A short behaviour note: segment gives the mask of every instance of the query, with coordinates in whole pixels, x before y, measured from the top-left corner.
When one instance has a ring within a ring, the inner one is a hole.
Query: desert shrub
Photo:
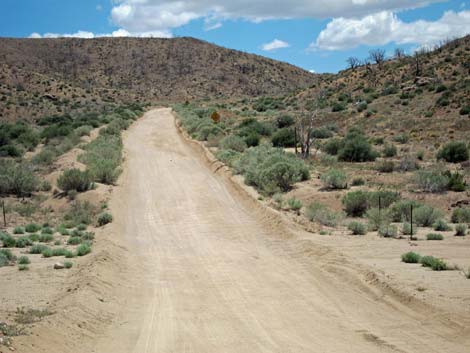
[[[14,245],[18,248],[24,248],[28,246],[32,245],[32,242],[30,238],[28,237],[23,236],[16,239],[16,244]]]
[[[73,267],[73,263],[69,261],[65,261],[64,263],[64,267],[65,269],[69,269]]]
[[[23,227],[20,227],[18,226],[14,228],[13,233],[16,234],[24,234],[25,231]]]
[[[235,161],[240,157],[240,153],[232,150],[220,150],[216,152],[216,157],[221,161],[229,166],[233,166],[234,161]]]
[[[65,258],[74,258],[75,256],[75,255],[72,251],[68,250],[66,250],[65,255],[64,253]]]
[[[78,192],[83,192],[88,190],[92,188],[92,177],[88,171],[82,171],[78,169],[70,169],[65,171],[58,179],[57,184],[63,191],[67,192],[71,190],[74,190]]]
[[[10,235],[6,233],[0,232],[0,240],[3,244],[3,247],[6,248],[12,248],[16,246],[16,239],[14,238]]]
[[[402,234],[405,235],[415,235],[417,232],[418,226],[413,224],[413,227],[411,223],[405,222],[402,227]]]
[[[42,227],[40,225],[33,223],[26,225],[25,228],[26,232],[30,233],[34,233],[40,230],[41,230]]]
[[[381,226],[378,231],[378,234],[383,237],[396,237],[397,235],[397,228],[395,225],[389,224],[385,224]]]
[[[272,139],[272,143],[274,147],[294,147],[295,145],[295,134],[293,129],[289,128],[283,128],[285,129],[280,129],[273,134]]]
[[[366,217],[368,221],[368,226],[370,230],[379,230],[382,225],[391,223],[390,222],[390,213],[388,209],[370,208],[366,213]]]
[[[39,235],[34,233],[33,234],[29,234],[28,238],[29,236],[29,238],[32,242],[36,242],[39,241]]]
[[[354,178],[351,183],[352,186],[360,186],[365,185],[365,181],[364,179],[359,177],[360,178]]]
[[[444,175],[436,171],[419,170],[415,174],[415,182],[419,188],[426,192],[435,193],[446,191],[448,187],[448,178]]]
[[[242,174],[245,178],[245,183],[254,186],[259,190],[267,194],[273,194],[280,191],[288,191],[294,183],[309,179],[309,171],[304,162],[291,153],[287,153],[280,149],[273,148],[267,145],[261,145],[249,149],[238,159],[235,161],[234,166],[236,172]]]
[[[67,221],[71,221],[76,224],[89,224],[93,223],[93,219],[96,214],[96,207],[87,201],[81,202],[76,200],[72,205],[70,210],[65,214],[64,219]]]
[[[407,252],[401,256],[402,262],[409,263],[419,263],[421,259],[421,255],[418,254],[414,252]]]
[[[422,206],[413,211],[413,221],[418,225],[424,227],[430,227],[439,219],[443,217],[442,211],[427,205]]]
[[[457,172],[453,173],[449,171],[447,171],[443,174],[448,178],[448,184],[447,186],[449,190],[457,192],[462,192],[466,190],[467,185],[464,179],[463,175]]]
[[[81,243],[82,241],[81,237],[77,236],[73,236],[69,238],[67,242],[68,245],[77,245]]]
[[[253,118],[248,118],[241,122],[238,127],[238,136],[245,137],[253,133],[264,136],[271,136],[274,129],[273,125],[269,122],[260,122]]]
[[[25,271],[29,270],[29,267],[27,265],[23,265],[19,264],[18,266],[18,270],[21,271]]]
[[[94,233],[90,232],[84,232],[81,237],[82,240],[90,240],[90,241],[94,239]]]
[[[401,198],[399,193],[394,191],[386,190],[375,191],[367,192],[368,203],[368,207],[371,208],[375,207],[376,208],[387,208],[391,205],[396,202]]]
[[[81,136],[86,136],[90,135],[90,134],[93,129],[93,127],[88,125],[83,125],[75,129],[75,132],[78,136],[83,137]]]
[[[383,150],[383,156],[386,157],[393,157],[397,155],[397,149],[395,145],[391,144],[386,144]]]
[[[20,256],[17,261],[18,263],[18,264],[22,265],[26,265],[30,264],[30,259],[26,256]]]
[[[376,164],[376,168],[379,172],[384,173],[391,173],[394,171],[395,167],[395,165],[393,161],[384,160],[377,163]]]
[[[11,194],[20,197],[27,196],[38,189],[39,179],[34,174],[31,167],[24,163],[17,163],[11,160],[0,160],[0,194],[4,194],[8,195]]]
[[[344,217],[341,213],[335,212],[330,209],[325,205],[317,202],[313,202],[306,208],[305,214],[308,219],[313,222],[317,222],[325,226],[333,227],[337,226],[338,222]]]
[[[45,245],[41,244],[34,244],[30,249],[29,253],[32,254],[40,254],[45,250],[49,248]]]
[[[367,232],[367,226],[362,223],[352,221],[354,222],[349,223],[348,228],[352,233],[354,235],[365,235]]]
[[[402,172],[413,171],[419,169],[419,165],[415,157],[409,154],[408,154],[406,155],[405,155],[401,158],[398,166],[398,170]]]
[[[453,229],[447,224],[447,223],[444,219],[438,219],[433,225],[433,229],[436,231],[449,231]]]
[[[326,189],[345,189],[348,187],[347,182],[347,177],[343,170],[335,169],[330,169],[325,173],[321,175],[321,179]]]
[[[247,145],[243,138],[240,137],[235,135],[230,135],[225,137],[221,140],[218,147],[224,150],[230,150],[239,152],[243,152],[247,147]]]
[[[278,208],[283,208],[284,204],[284,199],[282,194],[281,193],[277,193],[272,196],[273,201],[277,204]]]
[[[443,146],[437,153],[437,159],[443,159],[448,162],[453,163],[463,162],[469,160],[469,152],[465,142],[459,141],[452,141]]]
[[[426,239],[429,240],[435,240],[437,241],[442,240],[444,239],[442,234],[434,233],[429,233],[426,235]]]
[[[410,221],[410,217],[411,207],[415,210],[419,207],[423,206],[422,205],[422,204],[414,200],[401,200],[392,204],[390,209],[390,213],[392,221],[395,222]]]
[[[58,155],[57,151],[52,147],[47,146],[44,148],[37,154],[32,158],[32,162],[33,164],[46,165],[51,165],[52,163]]]
[[[312,138],[321,139],[327,139],[332,137],[333,136],[333,132],[332,131],[328,129],[323,127],[323,128],[316,129],[312,131],[311,136]]]
[[[393,140],[398,143],[405,144],[409,142],[409,135],[404,133],[394,136]]]
[[[253,132],[249,134],[244,138],[244,141],[248,147],[254,147],[259,145],[261,139],[260,135],[254,132]]]
[[[451,219],[452,223],[470,223],[470,207],[466,207],[464,208],[455,208],[452,213]]]
[[[51,236],[54,232],[53,229],[48,226],[46,226],[42,228],[41,233],[44,234],[51,234]]]
[[[67,249],[63,248],[56,248],[52,250],[52,256],[55,257],[65,256],[66,252],[67,254]]]
[[[346,105],[342,103],[336,102],[334,104],[333,102],[332,108],[332,112],[340,112],[346,109]]]
[[[81,224],[77,225],[77,230],[80,231],[85,231],[87,229],[87,225],[85,224]]]
[[[44,258],[48,258],[53,257],[53,253],[52,249],[51,249],[47,247],[48,248],[43,249],[43,251],[41,253]]]
[[[39,237],[39,242],[46,243],[53,241],[53,236],[50,234],[40,234]]]
[[[280,129],[292,126],[295,122],[294,118],[292,116],[288,115],[281,115],[276,119],[277,127],[280,128]]]
[[[342,140],[337,138],[334,138],[329,140],[322,146],[323,151],[331,155],[337,155],[342,147],[343,147],[343,142]]]
[[[291,198],[287,200],[287,203],[290,209],[294,211],[299,211],[303,206],[302,202],[299,200],[295,198]]]
[[[5,266],[9,265],[10,262],[4,253],[0,252],[0,268]],[[1,250],[3,250],[2,248]]]
[[[434,271],[442,271],[447,270],[447,265],[443,260],[436,258],[432,256],[424,256],[420,259],[420,263],[421,263],[423,267],[428,267],[432,269]]]
[[[470,106],[466,105],[468,106],[464,106],[460,109],[459,114],[462,115],[470,115]]]
[[[100,136],[92,142],[86,146],[86,153],[78,158],[85,164],[94,181],[106,184],[114,184],[120,173],[119,165],[120,165],[122,157],[122,142],[120,136],[110,135],[112,136]]]
[[[358,190],[359,191],[353,191],[348,193],[343,197],[342,202],[343,203],[345,212],[350,216],[357,217],[361,217],[366,211],[368,207],[368,195],[366,192]]]
[[[104,212],[106,213],[102,213],[98,216],[97,223],[98,221],[98,226],[100,226],[100,227],[112,222],[113,220],[113,218],[111,214]]]
[[[358,104],[357,105],[357,110],[358,112],[362,112],[366,110],[367,110],[368,106],[368,103],[365,101],[363,101]]]
[[[377,156],[377,152],[373,150],[365,135],[360,131],[356,129],[350,129],[343,141],[342,148],[338,151],[338,159],[342,161],[351,162],[362,162],[371,161],[375,160]]]
[[[84,256],[90,253],[91,251],[91,245],[88,243],[82,243],[84,244],[79,245],[76,250],[76,255],[82,257],[80,256]]]
[[[467,227],[466,224],[457,224],[455,228],[455,235],[458,236],[465,236],[467,231]]]

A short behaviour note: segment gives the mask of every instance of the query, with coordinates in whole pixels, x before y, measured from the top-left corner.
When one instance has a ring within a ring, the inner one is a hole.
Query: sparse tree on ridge
[[[381,68],[385,59],[385,50],[381,49],[375,49],[369,51],[370,59],[374,62]]]
[[[350,69],[354,70],[358,67],[360,66],[360,60],[356,57],[349,57],[347,60],[348,65]]]

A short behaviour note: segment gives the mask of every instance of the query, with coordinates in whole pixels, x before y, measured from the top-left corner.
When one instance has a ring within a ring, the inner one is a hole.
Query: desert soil
[[[268,353],[335,352],[409,352],[462,353],[470,351],[469,281],[455,271],[432,273],[416,265],[401,264],[399,254],[413,247],[408,242],[359,239],[348,239],[338,250],[339,237],[327,237],[308,233],[276,212],[265,208],[250,196],[224,172],[213,173],[216,168],[208,162],[198,146],[185,140],[178,131],[170,109],[156,109],[149,112],[128,130],[125,137],[126,159],[124,172],[110,202],[115,221],[99,237],[94,254],[77,267],[62,285],[67,294],[53,293],[51,302],[56,306],[56,314],[33,329],[33,335],[17,339],[20,352],[179,353],[264,352]],[[431,300],[423,294],[414,295],[411,290],[421,285],[429,287]],[[465,258],[465,250],[452,243],[447,250]],[[453,296],[447,306],[447,295]],[[468,241],[464,241],[468,257]],[[390,264],[392,273],[385,272]]]

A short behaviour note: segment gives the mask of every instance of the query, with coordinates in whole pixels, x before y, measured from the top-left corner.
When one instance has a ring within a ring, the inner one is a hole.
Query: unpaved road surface
[[[437,353],[470,352],[469,335],[459,317],[440,312],[422,303],[403,297],[373,280],[351,260],[326,247],[305,241],[305,233],[280,223],[258,208],[223,177],[213,172],[197,150],[179,134],[170,109],[158,109],[149,112],[130,129],[125,140],[127,155],[126,170],[121,180],[122,186],[115,192],[111,205],[115,219],[112,232],[122,237],[135,262],[128,271],[126,284],[131,290],[116,319],[94,344],[94,351],[101,353],[232,353],[373,352],[433,352]]]

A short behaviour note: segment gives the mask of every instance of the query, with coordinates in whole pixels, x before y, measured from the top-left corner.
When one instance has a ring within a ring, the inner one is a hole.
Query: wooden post
[[[6,228],[7,226],[6,217],[5,202],[6,201],[2,200],[3,217],[4,223],[4,227]]]
[[[381,226],[381,221],[382,223],[381,216],[381,196],[379,195],[378,203],[379,203],[379,227]]]
[[[294,139],[295,151],[295,155],[299,154],[298,153],[297,144],[297,127],[295,127],[294,130]]]
[[[413,205],[410,205],[410,229],[411,227],[410,236],[410,240],[413,240]]]

